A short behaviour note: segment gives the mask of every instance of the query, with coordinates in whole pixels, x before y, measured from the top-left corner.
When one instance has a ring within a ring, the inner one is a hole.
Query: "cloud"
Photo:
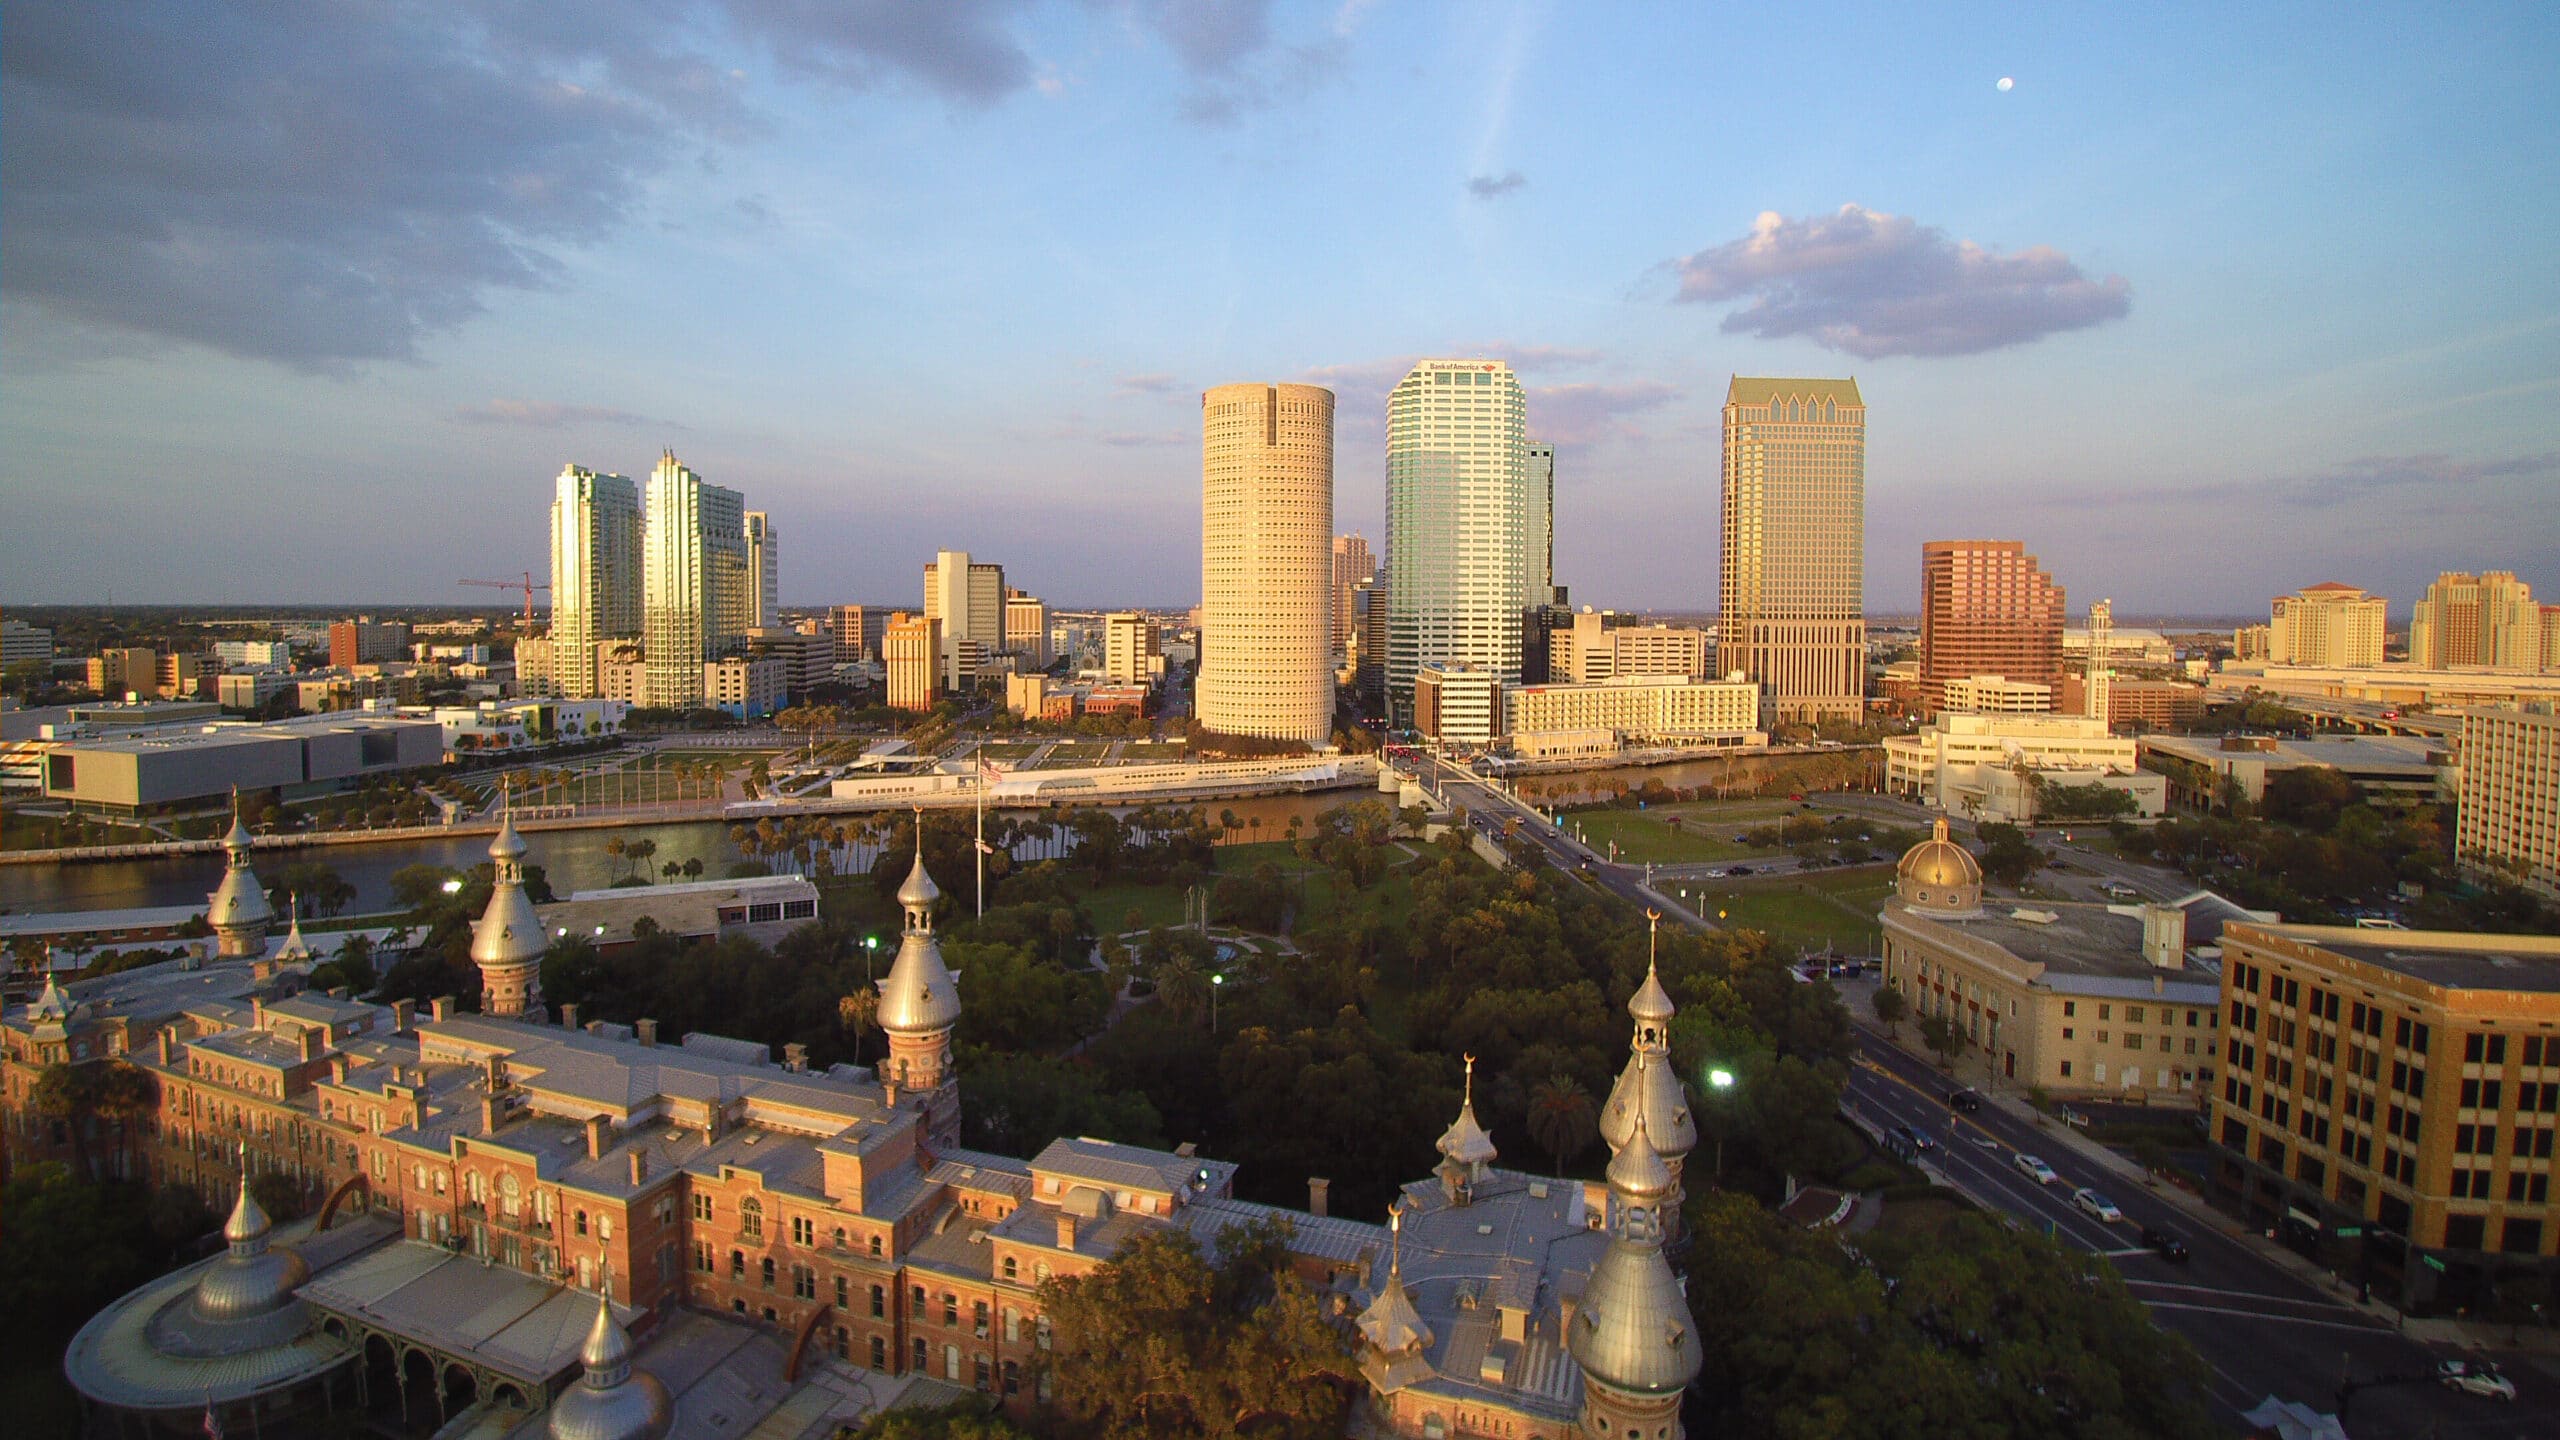
[[[1525,187],[1528,179],[1516,168],[1497,176],[1482,173],[1467,180],[1467,188],[1471,196],[1482,201],[1500,198]]]
[[[1724,318],[1721,330],[1768,339],[1799,337],[1860,358],[1971,355],[2121,318],[2130,312],[2130,288],[2120,275],[2091,280],[2062,252],[2040,245],[2005,254],[1947,236],[1942,230],[1851,204],[1831,215],[1797,220],[1764,211],[1746,237],[1671,262],[1678,276],[1677,301],[1699,303],[1750,302]]]
[[[1246,113],[1296,99],[1331,79],[1343,67],[1364,7],[1350,3],[1340,7],[1321,35],[1291,43],[1275,43],[1270,0],[1119,0],[1111,5],[1132,27],[1164,44],[1193,85],[1177,107],[1183,118],[1200,125],[1223,126],[1238,123]]]
[[[1164,394],[1173,392],[1178,386],[1174,376],[1161,373],[1146,373],[1121,376],[1114,382],[1117,389],[1124,391],[1151,394]]]
[[[1660,382],[1642,381],[1616,385],[1574,384],[1531,388],[1525,396],[1529,433],[1532,440],[1561,445],[1588,445],[1611,439],[1637,438],[1641,432],[1622,418],[1656,409],[1680,397],[1680,390]]]
[[[1025,0],[825,0],[726,0],[730,17],[739,30],[766,42],[783,67],[855,88],[868,88],[893,78],[913,78],[948,96],[984,107],[1033,84],[1037,71],[1031,57],[1009,27]]]
[[[654,425],[677,429],[684,428],[614,407],[499,398],[477,406],[457,408],[452,418],[465,423],[521,426],[530,428],[555,429],[574,424]]]

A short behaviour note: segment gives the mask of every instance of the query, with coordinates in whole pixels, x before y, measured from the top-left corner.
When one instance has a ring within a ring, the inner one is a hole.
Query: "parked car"
[[[2049,1186],[2060,1183],[2061,1177],[2041,1158],[2021,1151],[2015,1158],[2016,1167],[2029,1178],[2040,1184]]]
[[[2189,1249],[2183,1238],[2176,1233],[2154,1225],[2144,1225],[2141,1231],[2140,1240],[2143,1247],[2151,1250],[2163,1261],[2184,1262],[2189,1259]]]
[[[1978,1113],[1982,1108],[1982,1101],[1980,1095],[1969,1088],[1959,1088],[1948,1093],[1944,1101],[1950,1108],[1968,1113]]]
[[[2083,1187],[2074,1192],[2071,1198],[2073,1206],[2085,1214],[2104,1223],[2111,1224],[2122,1222],[2122,1212],[2110,1201],[2094,1189]]]
[[[2449,1359],[2439,1363],[2436,1373],[2439,1383],[2471,1395],[2508,1401],[2515,1400],[2515,1387],[2494,1362],[2477,1360]]]

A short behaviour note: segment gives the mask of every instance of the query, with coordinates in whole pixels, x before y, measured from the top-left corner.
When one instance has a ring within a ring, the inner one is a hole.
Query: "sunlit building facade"
[[[1333,710],[1333,619],[1336,558],[1332,532],[1334,393],[1321,387],[1297,384],[1236,384],[1212,388],[1202,396],[1203,498],[1201,651],[1196,690],[1197,719],[1210,732],[1324,745],[1331,735]]]
[[[1520,681],[1522,612],[1534,600],[1541,567],[1522,388],[1509,366],[1497,360],[1424,360],[1409,372],[1390,395],[1387,412],[1388,635],[1386,677],[1390,715],[1409,724],[1418,672],[1425,666],[1480,669],[1506,685]]]
[[[1864,406],[1854,379],[1733,378],[1723,417],[1719,669],[1742,674],[1760,685],[1771,721],[1856,719],[1863,713],[1865,648],[1863,598]]]

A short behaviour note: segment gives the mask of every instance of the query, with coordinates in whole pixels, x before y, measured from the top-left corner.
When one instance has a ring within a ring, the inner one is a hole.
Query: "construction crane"
[[[533,595],[536,590],[547,590],[552,588],[545,584],[535,584],[529,571],[523,573],[521,580],[498,580],[462,579],[455,583],[464,586],[501,589],[511,591],[521,590],[524,597],[523,630],[530,632],[533,615]]]

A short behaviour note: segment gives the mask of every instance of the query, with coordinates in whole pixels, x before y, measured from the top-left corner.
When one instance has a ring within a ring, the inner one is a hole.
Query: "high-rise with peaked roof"
[[[1386,676],[1390,714],[1400,723],[1410,723],[1416,678],[1424,665],[1489,671],[1504,685],[1521,682],[1522,611],[1536,600],[1542,565],[1521,385],[1506,363],[1486,359],[1432,360],[1417,363],[1388,397],[1386,488],[1389,616]]]
[[[2510,572],[2492,571],[2475,575],[2467,572],[2441,572],[2413,608],[2408,647],[2410,664],[2429,669],[2477,666],[2538,672],[2544,669],[2549,608],[2535,602],[2530,586]]]
[[[754,600],[749,590],[748,540],[741,492],[707,483],[667,451],[649,478],[645,494],[643,587],[644,655],[643,704],[653,707],[690,709],[704,702],[704,663],[730,654],[752,626]]]
[[[1922,548],[1920,657],[1923,703],[1945,705],[1947,685],[1981,676],[1997,676],[2009,682],[2056,687],[2062,676],[2061,642],[2066,594],[2018,541],[1950,540],[1925,542]]]
[[[2382,663],[2386,638],[2386,599],[2342,582],[2323,582],[2271,601],[2268,660],[2271,664],[2297,666],[2372,667]]]
[[[1864,708],[1863,529],[1865,410],[1855,379],[1736,378],[1731,380],[1723,416],[1719,669],[1739,672],[1760,685],[1771,720],[1858,719]]]
[[[552,690],[565,698],[592,698],[600,694],[596,647],[606,640],[636,638],[642,634],[643,598],[642,520],[639,488],[629,478],[569,465],[557,476],[551,515],[551,593]]]
[[[1334,393],[1322,387],[1298,384],[1233,384],[1208,389],[1202,396],[1203,486],[1201,650],[1196,688],[1196,715],[1201,726],[1212,733],[1324,745],[1331,734],[1334,703],[1332,640],[1336,554],[1332,532]]]

